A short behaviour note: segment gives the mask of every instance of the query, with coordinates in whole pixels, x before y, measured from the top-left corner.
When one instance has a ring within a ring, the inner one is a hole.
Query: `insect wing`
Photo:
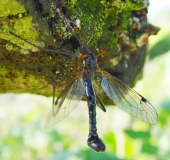
[[[53,104],[53,105],[47,116],[45,120],[44,129],[46,130],[50,128],[56,123],[65,117],[72,111],[77,107],[85,92],[85,86],[83,81],[82,78],[78,78],[80,79],[76,79],[72,84],[73,85],[68,86],[61,94],[57,100],[57,104]]]
[[[139,119],[151,124],[156,124],[158,120],[158,116],[156,111],[152,105],[142,96],[134,90],[119,80],[108,73],[104,71],[102,71],[103,76],[101,85],[104,91],[111,100],[120,108],[130,114],[138,118]]]

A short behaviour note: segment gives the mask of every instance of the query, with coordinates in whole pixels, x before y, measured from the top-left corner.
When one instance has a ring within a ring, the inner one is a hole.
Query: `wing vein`
[[[107,95],[118,107],[132,115],[146,122],[151,124],[155,124],[157,122],[158,116],[156,111],[152,105],[142,96],[137,92],[119,80],[103,70],[101,70],[103,77],[101,85],[104,91]]]
[[[80,101],[84,95],[85,91],[85,86],[83,81],[81,77],[81,75],[79,75],[79,77],[73,80],[63,91],[57,99],[56,103],[52,107],[47,116],[45,120],[44,129],[48,129],[63,118],[65,117],[72,111],[77,107]]]

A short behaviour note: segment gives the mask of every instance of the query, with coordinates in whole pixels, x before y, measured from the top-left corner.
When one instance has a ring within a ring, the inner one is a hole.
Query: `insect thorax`
[[[92,77],[93,75],[96,71],[98,67],[97,60],[94,54],[89,54],[87,58],[84,59],[84,70],[83,77]]]

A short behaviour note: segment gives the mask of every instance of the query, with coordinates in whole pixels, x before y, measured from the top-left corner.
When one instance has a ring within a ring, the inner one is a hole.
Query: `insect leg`
[[[55,96],[56,86],[53,86],[53,96],[52,107],[54,105],[55,101]]]
[[[80,57],[75,59],[74,66],[74,71],[77,72],[78,72],[77,67],[78,67],[78,63],[82,60],[88,56],[87,52],[86,54],[84,54]]]
[[[98,95],[96,94],[97,105],[105,112],[106,112],[106,109],[102,101]]]
[[[105,62],[116,57],[120,56],[121,54],[121,52],[118,52],[118,53],[108,57],[105,59],[98,62],[98,64],[104,63]]]
[[[21,37],[10,31],[9,32],[10,34],[20,39],[33,46],[39,49],[40,50],[42,50],[48,52],[52,52],[63,55],[67,55],[73,57],[76,55],[71,55],[70,53],[62,51],[50,49],[40,47],[32,43]]]
[[[109,51],[105,50],[103,50],[103,51],[97,54],[96,57],[96,58],[105,54]]]

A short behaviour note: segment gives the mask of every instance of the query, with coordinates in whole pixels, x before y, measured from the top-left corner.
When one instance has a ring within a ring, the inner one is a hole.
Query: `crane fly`
[[[96,72],[100,72],[102,76],[101,86],[105,93],[113,102],[117,106],[128,113],[150,124],[156,124],[158,120],[158,116],[156,111],[152,105],[142,96],[137,92],[115,77],[110,74],[99,67],[99,64],[107,61],[108,59],[103,60],[98,62],[97,58],[106,53],[107,53],[107,50],[102,51],[96,55],[89,50],[78,38],[77,36],[73,35],[78,41],[78,42],[84,46],[81,53],[82,54],[79,58],[75,60],[74,67],[74,71],[77,72],[77,76],[70,81],[65,89],[61,93],[56,100],[54,100],[55,96],[55,87],[53,87],[53,105],[48,114],[45,120],[44,129],[46,130],[50,128],[59,121],[66,116],[77,107],[84,95],[86,95],[87,102],[89,114],[89,133],[87,141],[88,146],[97,152],[101,152],[105,151],[106,147],[103,141],[99,137],[97,132],[96,121],[96,103],[105,113],[106,111],[105,106],[100,98],[93,88],[92,80]],[[50,52],[52,52],[67,56],[76,56],[66,52],[49,49],[45,49],[35,45],[22,38],[11,32],[8,32],[11,34],[38,48],[38,49]],[[67,19],[63,16],[59,10],[59,14],[65,21],[68,31],[71,28],[67,22]],[[116,54],[111,57],[113,58],[121,54]]]
[[[74,71],[77,72],[77,76],[70,81],[65,89],[61,93],[54,103],[45,120],[44,129],[48,129],[65,117],[72,111],[77,107],[84,95],[86,95],[87,102],[89,114],[89,133],[87,142],[88,146],[97,152],[101,152],[105,151],[106,147],[103,141],[99,137],[97,133],[96,120],[96,104],[105,112],[106,110],[103,103],[96,92],[95,94],[94,88],[93,90],[92,79],[96,72],[101,72],[102,76],[101,86],[105,93],[113,102],[117,106],[128,113],[150,124],[156,124],[158,119],[157,113],[153,106],[142,96],[137,92],[115,77],[110,74],[99,67],[100,61],[98,63],[97,58],[107,52],[107,50],[102,51],[96,55],[90,51],[85,45],[81,52],[82,56],[75,60],[74,67]],[[78,67],[81,62],[81,66],[79,69]]]
[[[128,113],[150,124],[156,124],[158,119],[157,113],[153,106],[142,96],[137,92],[115,77],[111,75],[107,72],[100,68],[99,65],[100,64],[107,61],[109,59],[102,60],[98,62],[97,58],[106,53],[107,53],[107,50],[102,51],[96,55],[89,50],[83,43],[81,43],[77,36],[73,35],[84,47],[81,52],[82,56],[75,60],[74,67],[74,71],[77,72],[77,76],[70,81],[65,89],[61,93],[55,101],[55,87],[53,87],[53,105],[48,114],[45,120],[44,129],[46,130],[50,128],[59,121],[68,115],[72,111],[77,107],[84,95],[86,95],[87,102],[89,114],[89,133],[87,142],[88,146],[97,152],[101,152],[105,151],[106,147],[103,141],[99,137],[97,133],[96,120],[96,103],[105,113],[106,111],[105,106],[100,98],[93,88],[92,80],[96,72],[100,72],[102,75],[102,79],[101,84],[102,88],[106,94],[113,102],[117,106]],[[12,32],[8,32],[11,34],[38,48],[38,49],[50,52],[54,52],[60,54],[64,56],[76,56],[71,54],[68,52],[58,51],[49,49],[45,49],[37,46],[20,37]],[[118,54],[112,55],[111,58],[121,55],[119,53]]]

